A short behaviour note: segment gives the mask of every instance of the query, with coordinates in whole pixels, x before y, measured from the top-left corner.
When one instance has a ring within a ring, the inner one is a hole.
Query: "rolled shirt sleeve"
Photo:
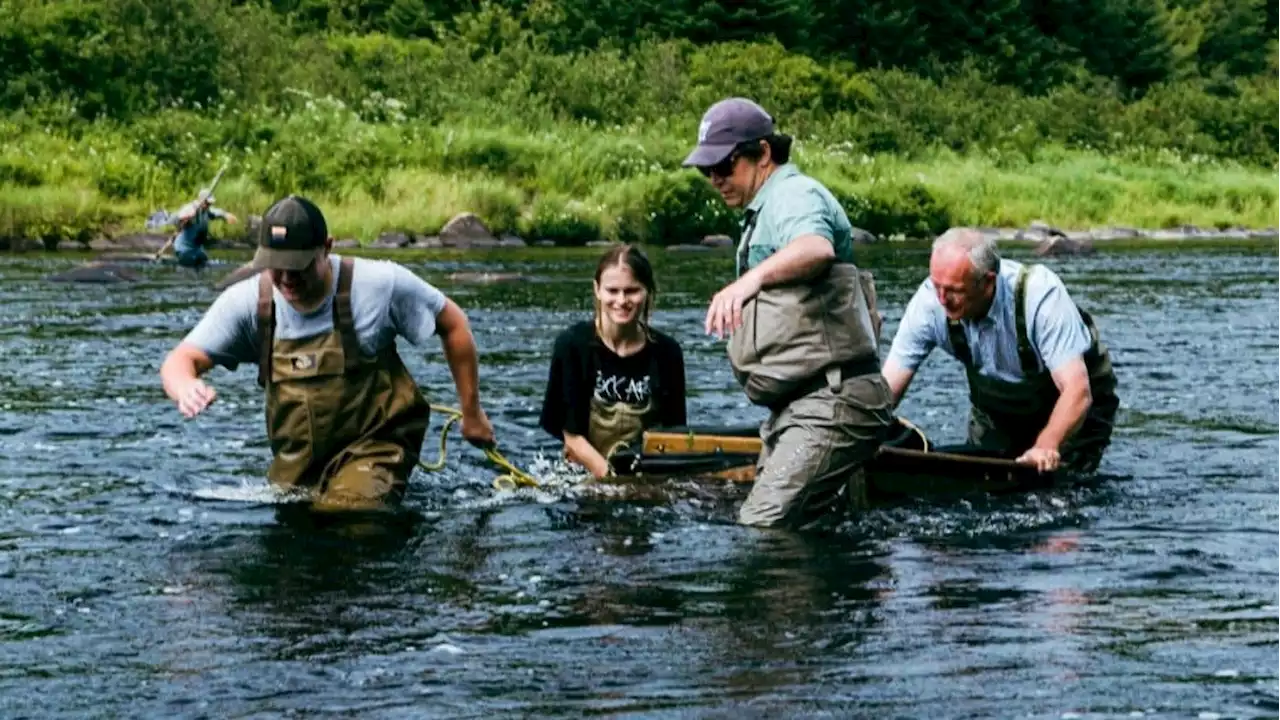
[[[1041,286],[1041,292],[1032,292],[1033,288],[1028,286],[1028,314],[1033,318],[1028,338],[1038,352],[1045,367],[1052,373],[1065,363],[1084,354],[1092,344],[1092,338],[1077,307],[1060,278],[1045,267],[1031,274],[1027,281]]]
[[[905,309],[891,345],[887,360],[893,362],[903,369],[912,372],[916,372],[939,342],[937,331],[937,319],[934,310],[936,303],[932,284],[927,281],[918,288]]]
[[[848,262],[853,262],[852,228],[845,213],[829,190],[813,179],[800,173],[793,165],[787,164],[776,170],[759,191],[749,208],[760,213],[756,228],[751,237],[747,257],[747,267],[740,270],[753,268],[796,239],[808,235],[823,237],[831,243],[837,259]]]
[[[804,235],[815,235],[825,238],[834,244],[836,232],[822,196],[814,187],[804,192],[790,195],[781,195],[778,199],[780,207],[775,219],[776,236],[780,247]]]
[[[437,317],[446,305],[446,296],[439,290],[404,267],[397,264],[390,264],[393,280],[390,310],[393,326],[398,333],[416,347],[421,347],[431,340],[437,329]]]
[[[240,362],[258,363],[257,317],[258,281],[256,277],[248,281],[239,282],[223,292],[210,307],[195,327],[187,335],[184,340],[205,352],[215,364],[234,371]]]

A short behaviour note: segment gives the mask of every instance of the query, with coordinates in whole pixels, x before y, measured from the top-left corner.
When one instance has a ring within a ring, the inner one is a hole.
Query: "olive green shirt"
[[[793,163],[778,166],[747,206],[742,239],[739,244],[737,271],[739,275],[759,264],[796,238],[810,233],[831,240],[837,261],[853,262],[852,226],[845,212],[831,192],[818,181],[801,173]]]

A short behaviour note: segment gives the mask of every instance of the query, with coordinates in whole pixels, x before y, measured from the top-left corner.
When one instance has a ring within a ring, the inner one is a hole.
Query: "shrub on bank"
[[[601,208],[593,208],[581,201],[560,195],[544,195],[535,199],[519,224],[517,232],[530,241],[551,241],[558,245],[571,246],[581,246],[602,237]]]
[[[29,248],[28,242],[38,241],[43,248],[53,251],[61,241],[73,241],[87,244],[105,228],[118,227],[125,213],[103,202],[94,192],[87,190],[48,187],[26,188],[9,187],[4,190],[4,201],[0,208],[0,248]]]
[[[927,237],[940,234],[953,224],[950,211],[942,205],[927,187],[918,183],[903,183],[890,182],[875,184],[861,197],[850,217],[851,222],[856,226],[878,235],[903,235],[911,237]]]
[[[610,238],[623,242],[663,245],[694,242],[708,234],[735,233],[738,225],[738,214],[725,207],[718,194],[703,177],[690,170],[649,174],[620,185],[604,196],[606,206],[612,210],[613,222],[609,229]]]

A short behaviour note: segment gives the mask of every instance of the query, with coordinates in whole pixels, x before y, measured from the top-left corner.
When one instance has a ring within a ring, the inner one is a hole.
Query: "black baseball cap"
[[[773,135],[774,129],[774,120],[760,105],[746,98],[734,97],[717,102],[703,116],[699,128],[697,145],[682,163],[686,167],[708,167],[716,165],[727,158],[739,144]]]
[[[323,215],[317,206],[308,199],[295,195],[290,195],[276,202],[263,214],[257,235],[257,249],[252,263],[255,268],[299,271],[304,269],[319,257],[325,247],[328,236],[327,225]]]

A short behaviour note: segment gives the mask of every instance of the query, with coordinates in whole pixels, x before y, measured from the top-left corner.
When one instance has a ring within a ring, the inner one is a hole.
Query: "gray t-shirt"
[[[394,343],[398,334],[419,348],[430,340],[436,329],[436,317],[445,308],[446,298],[440,291],[397,263],[356,258],[354,262],[351,293],[352,315],[362,353],[372,356]],[[207,353],[215,364],[234,370],[242,362],[256,364],[259,358],[257,315],[259,279],[255,276],[230,286],[217,299],[185,339]],[[288,340],[302,339],[333,330],[333,311],[340,257],[331,253],[332,285],[324,303],[305,315],[295,309],[273,287],[277,339]]]

